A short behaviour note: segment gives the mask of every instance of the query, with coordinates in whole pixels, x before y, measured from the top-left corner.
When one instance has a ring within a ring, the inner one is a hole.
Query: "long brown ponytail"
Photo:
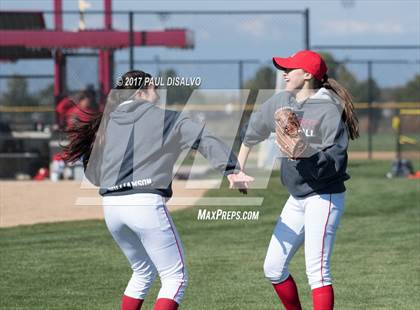
[[[332,90],[341,100],[341,104],[343,108],[343,113],[342,118],[347,128],[350,138],[354,140],[359,137],[359,130],[358,119],[354,110],[354,105],[350,93],[340,84],[334,79],[330,78],[326,75],[325,75],[319,86]]]
[[[105,122],[106,127],[107,119],[102,111],[94,114],[82,110],[88,120],[76,119],[73,125],[66,129],[65,133],[69,142],[66,146],[62,146],[63,152],[63,159],[67,162],[75,162],[81,159],[83,160],[83,164],[86,168],[95,141],[96,135],[102,122]],[[115,89],[120,90],[125,89],[133,91],[118,92],[116,96],[112,96],[112,89],[107,101],[106,114],[107,116],[120,103],[130,98],[139,89],[145,89],[150,85],[151,75],[142,71],[136,70],[125,73],[118,81]]]

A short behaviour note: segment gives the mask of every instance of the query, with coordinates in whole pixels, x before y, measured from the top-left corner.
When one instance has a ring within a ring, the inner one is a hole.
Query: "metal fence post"
[[[134,70],[134,33],[133,29],[134,27],[133,23],[134,23],[133,19],[134,15],[133,11],[130,11],[129,14],[129,69],[130,71]]]
[[[368,67],[368,159],[372,159],[372,144],[373,126],[372,121],[373,123],[373,112],[372,108],[373,98],[373,88],[372,67],[372,62],[370,59],[367,63]]]
[[[304,11],[304,40],[305,49],[309,50],[310,48],[310,25],[309,14],[309,10],[307,7]]]
[[[238,62],[238,77],[239,89],[242,89],[243,85],[243,62],[244,61],[240,60]]]

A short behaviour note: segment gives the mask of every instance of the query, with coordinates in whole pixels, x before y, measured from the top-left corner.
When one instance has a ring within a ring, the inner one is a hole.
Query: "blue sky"
[[[223,10],[236,9],[253,11],[266,10],[297,10],[310,9],[311,23],[311,41],[313,45],[330,44],[393,44],[420,45],[420,1],[403,0],[399,1],[382,0],[278,1],[153,1],[113,0],[113,10]],[[154,16],[135,16],[135,30],[160,29],[167,27],[184,27],[194,30],[196,46],[193,50],[180,50],[161,48],[136,48],[135,53],[136,60],[158,58],[163,59],[254,59],[268,63],[273,55],[286,56],[303,48],[303,18],[299,15],[262,15],[256,14],[243,16],[213,16],[209,15],[199,16],[170,15],[168,19],[161,19]],[[237,69],[236,65],[194,66],[174,66],[181,75],[200,75],[209,80],[208,87],[237,87]],[[381,86],[399,86],[420,72],[420,63],[409,65],[374,65],[374,76]],[[338,59],[420,59],[420,50],[361,50],[335,50],[331,53]],[[1,0],[0,10],[53,10],[53,0],[31,0],[21,1]],[[52,73],[51,62],[21,61],[15,64],[1,64],[1,73],[18,72],[24,70],[34,73]],[[102,17],[88,15],[86,19],[88,27],[99,28],[102,22]],[[362,65],[352,65],[348,67],[361,79],[366,78],[366,67]],[[126,29],[127,21],[125,17],[119,16],[113,19],[115,29]],[[73,31],[77,26],[78,16],[66,17],[66,28]],[[84,66],[93,64],[87,60],[75,65],[74,75],[84,74]],[[77,0],[64,1],[64,10],[77,10]],[[251,77],[258,66],[250,65],[245,67],[245,77]],[[102,1],[90,0],[92,10],[102,10]],[[120,51],[115,54],[117,62],[128,58],[127,51]],[[116,75],[126,70],[126,65],[116,64]],[[87,79],[93,78],[95,71],[94,65],[89,73],[85,73]],[[159,69],[154,66],[142,66],[153,73]],[[51,16],[45,16],[47,24],[51,26]],[[83,83],[78,79],[73,77],[74,83]]]

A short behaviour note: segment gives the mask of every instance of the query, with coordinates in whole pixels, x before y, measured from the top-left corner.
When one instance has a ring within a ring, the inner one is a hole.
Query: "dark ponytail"
[[[106,128],[108,117],[104,117],[114,110],[120,103],[133,97],[138,89],[146,89],[151,83],[151,75],[142,71],[136,70],[125,73],[117,82],[115,90],[133,90],[131,91],[119,91],[111,90],[107,100],[106,113],[100,112],[93,114],[86,111],[82,111],[86,116],[87,120],[83,120],[79,118],[76,119],[73,125],[69,126],[65,132],[69,141],[68,145],[62,146],[63,152],[63,159],[67,162],[72,163],[82,159],[84,167],[86,167],[94,144],[97,133],[102,122]]]
[[[343,113],[342,118],[347,128],[350,138],[354,140],[359,137],[359,132],[358,119],[356,115],[354,109],[354,105],[350,93],[340,84],[334,79],[328,77],[326,74],[320,82],[319,81],[320,86],[333,91],[341,100],[341,104],[343,108]]]

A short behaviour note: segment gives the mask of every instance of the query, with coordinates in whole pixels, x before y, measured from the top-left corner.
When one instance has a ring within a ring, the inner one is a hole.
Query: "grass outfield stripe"
[[[331,268],[334,279],[337,309],[418,309],[420,305],[420,272],[419,268],[420,250],[420,193],[418,180],[398,179],[387,179],[383,176],[390,168],[390,161],[357,161],[350,164],[349,171],[352,177],[347,183],[348,190],[344,214],[340,224],[331,261]],[[0,229],[0,309],[118,309],[120,297],[131,275],[128,263],[112,239],[102,221],[82,221],[6,228]],[[185,257],[190,280],[181,309],[198,310],[247,309],[266,310],[279,309],[280,305],[270,284],[263,276],[263,261],[275,223],[287,198],[286,190],[279,186],[278,172],[272,175],[268,190],[258,189],[250,190],[250,196],[265,198],[261,207],[227,207],[223,210],[257,210],[261,213],[258,221],[197,221],[198,206],[173,213],[173,218],[185,248]],[[303,309],[311,309],[310,291],[305,274],[304,250],[300,249],[289,267],[299,288]],[[237,191],[230,191],[225,181],[223,190],[210,190],[205,197],[241,197]],[[157,280],[145,302],[144,309],[151,309],[159,286]],[[213,211],[221,206],[206,208]]]

